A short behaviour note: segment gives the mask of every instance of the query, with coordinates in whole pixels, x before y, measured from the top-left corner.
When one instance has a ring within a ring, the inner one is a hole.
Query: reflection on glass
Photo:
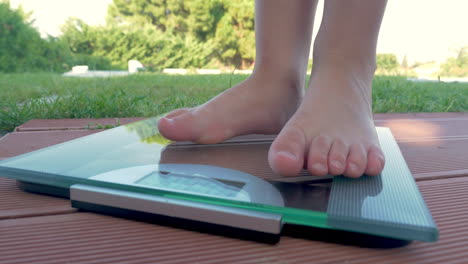
[[[145,176],[135,183],[138,184],[151,186],[153,187],[167,189],[196,194],[229,198],[237,197],[245,183],[219,179],[215,178],[210,178],[199,174],[195,174],[192,176],[174,173],[166,171],[155,171]],[[245,191],[239,200],[249,201],[248,196]]]
[[[140,138],[141,142],[148,143],[148,144],[155,143],[163,145],[168,145],[171,141],[163,137],[159,132],[157,128],[157,122],[136,122],[124,126],[129,132],[136,133]]]
[[[333,215],[351,217],[356,219],[360,219],[367,214],[370,203],[371,212],[373,207],[379,204],[371,202],[376,199],[381,199],[386,195],[382,191],[383,189],[382,176],[380,175],[374,177],[368,176],[363,176],[357,181],[354,179],[343,177],[336,178],[332,195],[332,199],[337,202],[328,209],[329,213]]]
[[[253,137],[249,140],[229,141],[213,145],[201,145],[184,142],[171,142],[160,135],[157,129],[158,117],[145,120],[60,144],[0,162],[0,175],[27,182],[65,188],[77,183],[155,195],[231,207],[243,208],[282,215],[283,222],[326,228],[338,228],[364,232],[362,227],[369,227],[368,223],[374,224],[376,229],[370,233],[392,236],[392,228],[382,229],[381,222],[386,226],[393,226],[381,221],[380,216],[402,227],[401,236],[412,229],[432,234],[433,240],[437,231],[397,146],[390,132],[380,132],[379,137],[386,136],[381,141],[386,157],[391,157],[384,170],[385,177],[364,178],[357,180],[338,177],[333,182],[306,184],[276,182],[272,180],[281,177],[270,169],[267,158],[268,150],[272,142],[271,138]],[[383,201],[395,210],[378,207]],[[408,216],[400,214],[402,206],[403,202]],[[395,190],[402,190],[402,195],[396,197]],[[359,226],[348,225],[351,221],[359,222]],[[419,233],[422,240],[428,238]],[[414,202],[408,206],[405,201]],[[414,219],[419,221],[414,225]],[[424,226],[426,232],[419,226]]]
[[[284,206],[282,194],[273,185],[266,181],[252,175],[238,171],[215,166],[194,164],[162,164],[158,165],[151,165],[131,167],[112,171],[104,173],[91,177],[92,180],[123,184],[128,185],[139,186],[182,194],[188,194],[201,195],[204,197],[214,197],[243,202],[255,203],[276,206]]]

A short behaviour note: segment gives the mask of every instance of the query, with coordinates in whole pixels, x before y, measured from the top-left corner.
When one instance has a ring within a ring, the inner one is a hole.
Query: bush
[[[43,63],[40,60],[39,55],[43,48],[43,44],[39,34],[30,24],[26,22],[26,15],[20,10],[12,10],[10,7],[8,2],[0,2],[0,61],[2,62],[0,65],[0,71],[5,72],[25,71],[31,68],[35,69]]]
[[[156,71],[166,68],[198,68],[203,67],[209,63],[213,57],[214,45],[209,41],[202,43],[192,38],[188,37],[183,39],[168,32],[164,33],[153,26],[149,25],[141,28],[118,26],[120,27],[90,27],[82,21],[78,19],[70,19],[63,28],[63,32],[62,39],[67,42],[71,49],[74,53],[83,54],[82,57],[90,56],[99,58],[101,62],[108,63],[121,68],[127,67],[128,60],[136,59],[149,68]]]
[[[50,37],[43,39],[35,28],[28,21],[27,17],[21,9],[15,10],[11,9],[8,2],[0,2],[0,72],[34,72],[38,71],[53,72],[62,72],[70,70],[74,65],[81,64],[85,64],[89,65],[91,69],[109,69],[111,65],[109,60],[101,57],[97,57],[85,54],[76,54],[71,52],[67,41],[58,38]]]
[[[86,65],[88,66],[90,70],[112,70],[123,69],[123,67],[112,65],[109,59],[102,57],[89,55],[87,54],[73,54],[71,59],[67,65],[70,68],[77,65]]]
[[[63,35],[61,38],[68,43],[72,52],[76,54],[85,54],[107,58],[115,65],[122,67],[131,59],[138,60],[150,68],[156,70],[167,68],[200,68],[212,65],[241,68],[250,68],[253,64],[255,53],[254,24],[254,11],[253,2],[249,0],[236,1],[218,0],[168,1],[138,0],[115,0],[109,7],[107,26],[93,27],[78,19],[70,19],[62,28]]]
[[[395,74],[397,73],[399,68],[399,64],[396,55],[392,54],[377,54],[376,57],[376,62],[377,68],[376,72],[380,74]]]
[[[439,74],[440,76],[453,77],[468,77],[468,46],[464,47],[462,47],[458,52],[457,56],[456,57],[452,57],[447,59],[446,62],[441,65]]]

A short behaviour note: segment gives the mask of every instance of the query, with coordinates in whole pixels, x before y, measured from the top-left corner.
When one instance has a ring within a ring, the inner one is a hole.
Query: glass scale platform
[[[297,177],[287,178],[273,173],[267,164],[267,153],[274,136],[254,135],[235,138],[222,143],[210,145],[200,145],[188,142],[172,142],[161,136],[157,129],[158,117],[145,120],[122,126],[8,159],[0,162],[0,176],[18,180],[25,190],[42,193],[69,197],[74,207],[105,213],[110,208],[199,222],[219,226],[277,235],[281,233],[284,224],[304,226],[327,230],[339,230],[409,241],[416,240],[430,242],[438,240],[438,230],[410,172],[396,142],[388,128],[377,128],[380,142],[386,157],[386,165],[381,175],[375,177],[365,176],[358,179],[352,179],[341,176],[333,177],[315,177],[304,172]]]

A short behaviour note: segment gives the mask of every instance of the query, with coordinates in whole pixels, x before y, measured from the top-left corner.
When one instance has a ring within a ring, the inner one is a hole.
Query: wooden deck
[[[271,245],[196,232],[78,211],[70,207],[69,200],[21,192],[14,181],[0,177],[0,263],[234,263],[468,263],[468,155],[468,113],[418,113],[414,114],[375,114],[376,125],[390,127],[402,151],[440,230],[440,240],[435,243],[414,242],[404,247],[389,249],[367,248],[313,240],[313,234],[305,238],[283,236],[278,244]],[[11,157],[37,149],[101,131],[97,129],[87,129],[89,123],[116,124],[114,119],[77,119],[73,120],[32,120],[20,126],[13,132],[0,139],[0,159]],[[120,119],[121,124],[139,120],[134,118]]]

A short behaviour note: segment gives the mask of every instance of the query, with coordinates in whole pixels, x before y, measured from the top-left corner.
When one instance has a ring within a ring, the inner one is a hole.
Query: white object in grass
[[[88,65],[79,65],[72,67],[72,73],[87,73],[89,69]]]
[[[129,60],[128,63],[128,72],[131,73],[137,73],[140,69],[144,69],[144,68],[143,64],[136,60]]]

